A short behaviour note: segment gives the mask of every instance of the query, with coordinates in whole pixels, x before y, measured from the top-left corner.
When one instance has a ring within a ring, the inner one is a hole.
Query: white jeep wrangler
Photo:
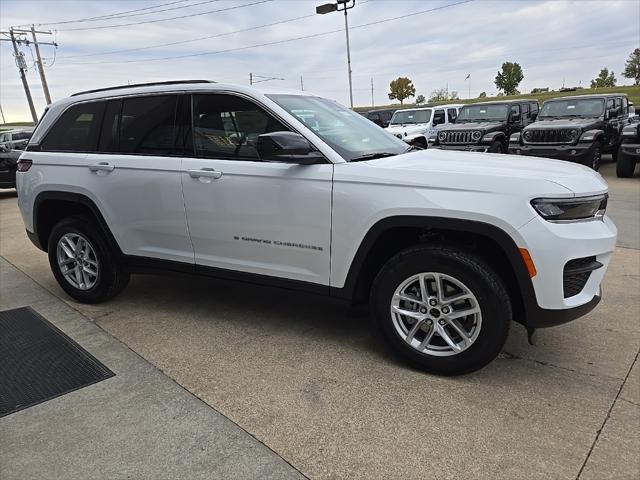
[[[397,110],[391,119],[389,125],[386,130],[408,144],[426,149],[428,145],[428,140],[431,136],[436,135],[439,127],[455,122],[462,104],[452,104],[437,106]]]
[[[605,214],[608,187],[599,174],[582,166],[536,158],[437,150],[417,151],[351,110],[323,98],[297,93],[260,91],[247,87],[199,81],[186,81],[118,87],[79,93],[50,105],[18,163],[17,183],[19,205],[30,241],[48,253],[51,270],[62,288],[80,302],[103,302],[123,290],[132,272],[181,271],[305,290],[358,303],[369,301],[379,331],[402,357],[426,371],[450,375],[476,370],[491,361],[501,350],[513,319],[530,330],[566,322],[589,312],[600,300],[600,286],[614,249],[617,229]]]

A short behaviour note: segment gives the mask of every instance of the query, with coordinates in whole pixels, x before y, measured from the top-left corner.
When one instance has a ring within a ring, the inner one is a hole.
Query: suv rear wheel
[[[115,256],[103,238],[103,232],[92,219],[84,216],[74,216],[62,220],[54,226],[48,240],[48,254],[50,266],[55,277],[61,287],[69,296],[83,303],[97,303],[111,298],[124,289],[129,280],[129,275],[117,262]]]
[[[505,150],[503,145],[501,141],[499,140],[495,140],[491,145],[488,150],[488,152],[493,153],[503,153]]]
[[[401,252],[390,260],[381,270],[374,283],[372,295],[372,308],[378,329],[391,347],[408,362],[425,371],[443,375],[456,375],[478,370],[497,356],[506,341],[511,318],[511,301],[502,280],[483,260],[471,252],[440,246],[420,246]]]

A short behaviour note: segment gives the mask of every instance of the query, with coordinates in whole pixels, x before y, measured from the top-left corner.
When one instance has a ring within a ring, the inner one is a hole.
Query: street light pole
[[[350,105],[353,110],[353,99],[352,76],[349,35],[347,10],[353,8],[356,0],[336,0],[337,3],[330,3],[321,5],[316,8],[316,13],[321,15],[336,11],[344,11],[345,27],[347,54],[348,72],[349,89]]]

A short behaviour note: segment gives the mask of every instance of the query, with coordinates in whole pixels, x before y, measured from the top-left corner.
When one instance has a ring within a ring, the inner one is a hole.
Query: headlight
[[[441,130],[438,134],[438,139],[441,140],[445,140],[446,136],[446,132],[442,131]]]
[[[532,200],[531,204],[538,213],[546,220],[552,222],[567,222],[597,218],[602,218],[605,214],[608,198],[608,194],[603,195],[565,199],[541,198]]]
[[[523,137],[526,141],[530,141],[532,139],[532,135],[533,135],[531,130],[525,130],[522,135]]]
[[[471,135],[473,140],[477,141],[481,138],[482,134],[481,131],[473,131]]]
[[[580,134],[579,130],[575,129],[571,129],[568,133],[568,138],[573,141],[578,138],[578,137]]]

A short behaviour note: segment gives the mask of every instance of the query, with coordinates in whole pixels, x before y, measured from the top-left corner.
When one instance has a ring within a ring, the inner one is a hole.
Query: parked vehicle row
[[[54,278],[71,297],[86,303],[102,302],[120,293],[133,273],[168,271],[188,272],[313,292],[357,303],[368,302],[379,331],[395,351],[407,361],[427,371],[450,375],[477,370],[497,356],[505,342],[512,319],[523,324],[529,332],[573,320],[592,310],[600,300],[600,287],[616,242],[616,227],[605,214],[608,195],[605,180],[581,167],[523,156],[514,169],[514,157],[416,149],[338,103],[300,92],[267,92],[244,86],[188,81],[118,87],[80,93],[49,105],[17,167],[18,203],[30,241],[47,253]],[[445,109],[457,112],[457,107],[444,106],[405,112],[401,124],[440,121],[446,125]],[[473,120],[474,109],[464,119]]]
[[[17,162],[22,152],[25,148],[31,136],[32,132],[27,130],[12,130],[0,132],[0,188],[15,188],[16,184],[16,176]]]
[[[448,125],[456,121],[457,116],[462,105],[446,105],[397,110],[394,114],[386,130],[405,142],[405,143],[422,148],[427,148],[429,137],[435,133],[438,126]]]

